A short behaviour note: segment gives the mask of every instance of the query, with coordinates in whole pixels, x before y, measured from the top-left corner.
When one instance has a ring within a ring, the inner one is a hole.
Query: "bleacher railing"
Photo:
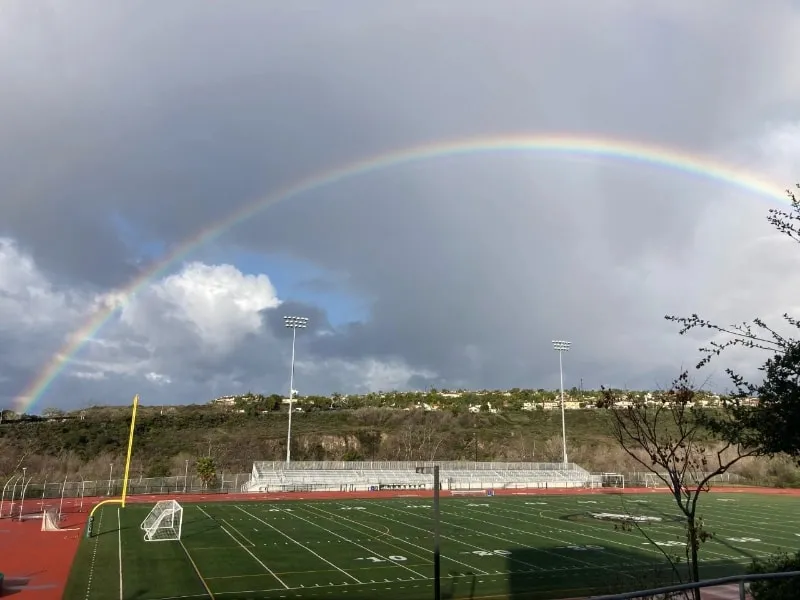
[[[574,463],[487,462],[447,461],[296,461],[288,465],[281,461],[261,461],[254,463],[251,480],[242,485],[242,491],[272,492],[293,489],[299,485],[306,491],[351,491],[373,489],[405,489],[430,488],[432,484],[430,477],[416,473],[419,468],[435,464],[439,466],[443,489],[462,490],[501,488],[523,489],[557,487],[599,487],[600,479]]]
[[[441,470],[461,470],[466,471],[489,470],[515,470],[534,471],[563,470],[585,472],[587,471],[575,463],[567,463],[566,468],[563,463],[505,462],[436,461],[418,460],[420,461],[293,461],[288,465],[282,461],[259,461],[254,463],[254,469],[266,471],[305,470],[413,470],[417,467],[439,465]]]

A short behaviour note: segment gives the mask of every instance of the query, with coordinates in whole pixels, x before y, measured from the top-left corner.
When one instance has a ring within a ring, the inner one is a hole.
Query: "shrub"
[[[754,600],[797,600],[800,596],[800,575],[792,578],[755,581],[750,584],[750,592]],[[757,560],[753,564],[749,572],[757,574],[780,572],[800,571],[800,551],[793,555],[785,554],[780,554],[764,560]]]

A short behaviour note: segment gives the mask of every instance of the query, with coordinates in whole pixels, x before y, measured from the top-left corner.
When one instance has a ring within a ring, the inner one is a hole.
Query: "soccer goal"
[[[644,473],[644,484],[646,488],[653,488],[666,487],[663,481],[653,473]]]
[[[625,484],[624,475],[617,473],[602,473],[602,487],[607,488],[624,488]]]
[[[177,541],[181,539],[182,522],[183,510],[180,504],[174,500],[165,500],[157,502],[140,526],[145,533],[144,538],[145,541]]]

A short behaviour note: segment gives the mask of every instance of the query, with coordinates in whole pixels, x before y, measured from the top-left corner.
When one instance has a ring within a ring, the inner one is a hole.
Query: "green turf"
[[[99,509],[95,521],[96,536],[81,543],[65,596],[69,600],[209,598],[205,585],[220,600],[252,600],[287,598],[412,600],[433,597],[432,503],[431,499],[401,498],[387,500],[299,501],[185,504],[182,542],[144,542],[139,525],[153,505],[110,506]],[[670,497],[664,494],[638,495],[469,497],[442,499],[441,562],[442,598],[559,598],[650,587],[671,577],[665,557],[636,530],[628,531],[588,516],[590,512],[625,513],[661,517],[662,521],[641,527],[668,552],[680,555],[683,530]],[[753,558],[800,546],[800,498],[714,493],[701,498],[701,512],[715,537],[702,547],[703,578],[744,572]],[[122,591],[120,595],[120,548]]]

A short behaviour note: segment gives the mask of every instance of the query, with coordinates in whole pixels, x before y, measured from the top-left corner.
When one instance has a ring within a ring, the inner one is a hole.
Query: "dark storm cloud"
[[[791,63],[787,39],[798,17],[778,2],[733,10],[724,1],[695,5],[564,2],[546,7],[523,1],[504,3],[503,9],[483,2],[424,3],[320,2],[297,7],[260,3],[163,2],[146,10],[122,3],[99,10],[94,3],[71,2],[69,10],[14,2],[3,18],[7,35],[0,45],[0,78],[11,93],[0,94],[0,135],[7,157],[0,161],[0,233],[16,238],[52,276],[84,286],[120,285],[135,274],[133,252],[108,224],[118,215],[144,238],[171,246],[261,196],[307,175],[393,148],[445,138],[514,132],[578,132],[631,138],[715,155],[762,132],[771,115],[800,119],[790,101],[800,89],[782,64]],[[248,334],[226,355],[199,351],[192,329],[181,329],[168,313],[151,315],[148,332],[130,332],[171,351],[159,361],[172,386],[145,384],[158,397],[198,396],[230,386],[284,386],[287,352],[282,316],[295,309],[313,320],[300,345],[317,360],[399,360],[436,376],[413,375],[410,383],[494,387],[555,385],[557,365],[549,340],[564,337],[576,343],[570,361],[591,386],[613,380],[647,386],[660,372],[670,379],[677,359],[695,346],[679,342],[660,316],[693,308],[702,295],[674,283],[701,280],[696,264],[707,210],[727,198],[728,191],[673,172],[600,161],[570,161],[545,155],[457,157],[365,175],[268,209],[218,241],[256,252],[282,252],[347,276],[346,288],[368,302],[370,320],[342,327],[333,335],[310,335],[331,328],[322,308],[288,302],[264,312],[265,335]],[[311,386],[341,385],[338,375],[317,373]],[[82,385],[113,386],[113,380],[85,383],[73,378],[63,384],[78,394]]]

